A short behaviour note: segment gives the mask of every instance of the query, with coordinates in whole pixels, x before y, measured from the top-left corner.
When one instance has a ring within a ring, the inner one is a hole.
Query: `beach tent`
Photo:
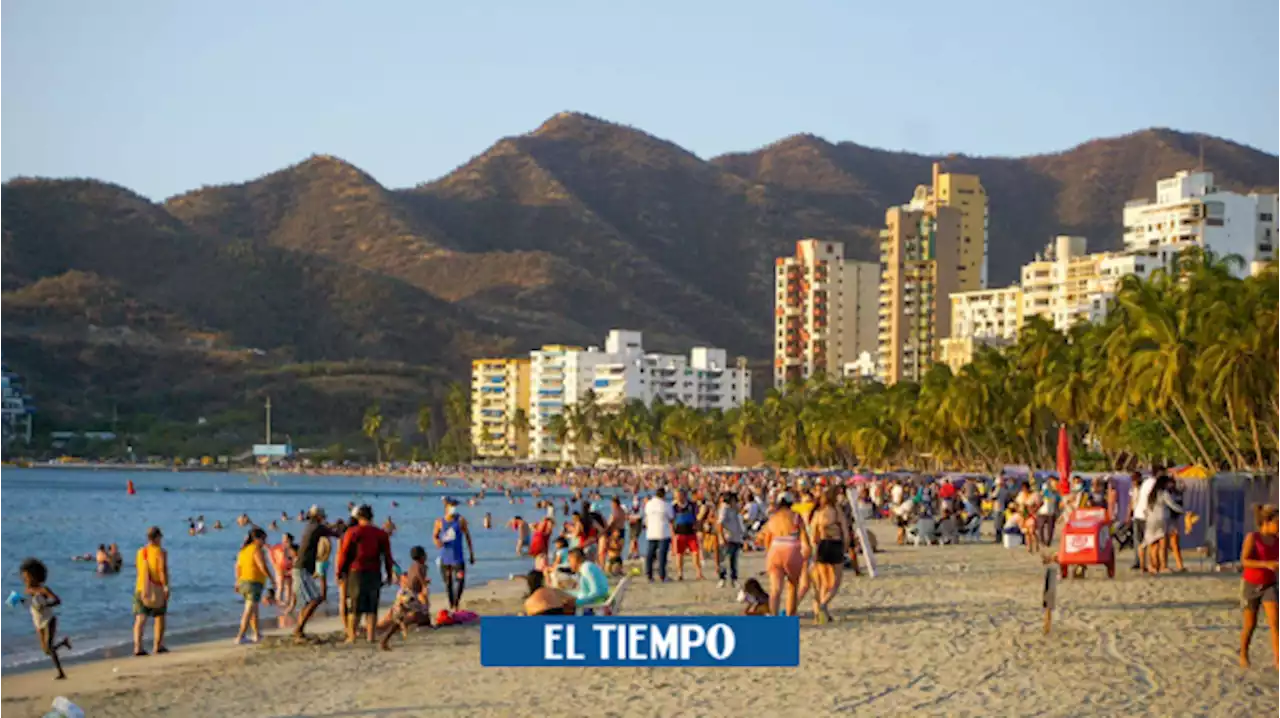
[[[1253,512],[1254,505],[1277,502],[1277,475],[1219,474],[1208,480],[1211,496],[1206,533],[1212,539],[1216,564],[1236,563],[1240,558],[1240,550],[1245,534],[1256,530]],[[1199,482],[1186,482],[1192,484]]]

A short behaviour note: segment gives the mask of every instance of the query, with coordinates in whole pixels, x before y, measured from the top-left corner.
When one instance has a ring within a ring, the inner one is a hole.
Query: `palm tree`
[[[515,433],[518,452],[521,447],[525,447],[526,454],[527,452],[528,439],[531,428],[531,423],[527,411],[523,408],[516,408],[512,414],[510,422],[510,428]]]
[[[430,434],[433,419],[431,407],[424,403],[419,406],[416,419],[416,427],[423,440],[428,456],[431,451],[431,445]]]
[[[373,442],[378,463],[382,463],[382,449],[381,432],[383,424],[383,418],[379,403],[375,402],[368,407],[364,414],[362,425],[362,433]]]

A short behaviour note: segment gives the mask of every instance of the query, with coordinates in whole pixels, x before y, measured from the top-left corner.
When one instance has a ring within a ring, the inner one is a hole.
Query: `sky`
[[[1209,133],[1275,153],[1280,143],[1280,79],[1276,0],[1027,2],[1023,0],[784,2],[452,1],[397,2],[93,0],[5,0],[0,7],[0,175],[104,178],[156,200],[205,185],[246,181],[320,153],[344,157],[392,188],[438,179],[505,136],[527,133],[560,110],[580,111],[644,130],[706,157],[755,149],[800,131],[870,146],[919,152],[1014,156],[1063,150],[1088,140],[1156,126]]]

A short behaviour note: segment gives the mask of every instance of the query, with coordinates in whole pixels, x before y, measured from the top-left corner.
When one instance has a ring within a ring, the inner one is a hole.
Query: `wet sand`
[[[3,677],[4,716],[41,716],[55,695],[67,695],[92,716],[276,716],[351,717],[583,715],[602,716],[948,715],[952,716],[1275,715],[1278,700],[1277,677],[1265,624],[1254,637],[1253,669],[1241,670],[1236,661],[1239,622],[1237,574],[1213,573],[1191,558],[1187,574],[1145,577],[1128,570],[1128,552],[1114,581],[1098,566],[1083,580],[1062,581],[1052,632],[1044,636],[1040,588],[1044,571],[1037,557],[989,544],[910,548],[891,546],[883,527],[878,579],[849,578],[832,607],[837,623],[812,627],[809,602],[802,606],[801,667],[794,669],[485,669],[479,665],[479,627],[418,631],[385,654],[368,645],[345,646],[331,633],[321,645],[301,646],[273,638],[256,647],[232,646],[230,639],[181,648],[166,656],[104,660],[68,667],[68,681],[54,681],[46,670]],[[640,579],[628,593],[625,613],[655,615],[737,613],[733,591],[709,580],[650,585]],[[468,592],[466,607],[483,615],[515,613],[521,596],[518,583],[501,582]],[[760,570],[757,554],[745,557],[744,570]],[[336,631],[333,619],[312,624],[317,631]]]

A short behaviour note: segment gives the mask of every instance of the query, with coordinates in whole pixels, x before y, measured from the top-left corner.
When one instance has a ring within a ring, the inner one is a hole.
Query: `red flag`
[[[1058,487],[1061,494],[1065,496],[1070,491],[1070,478],[1071,462],[1068,432],[1064,424],[1059,429],[1057,452],[1057,470],[1059,477]]]

